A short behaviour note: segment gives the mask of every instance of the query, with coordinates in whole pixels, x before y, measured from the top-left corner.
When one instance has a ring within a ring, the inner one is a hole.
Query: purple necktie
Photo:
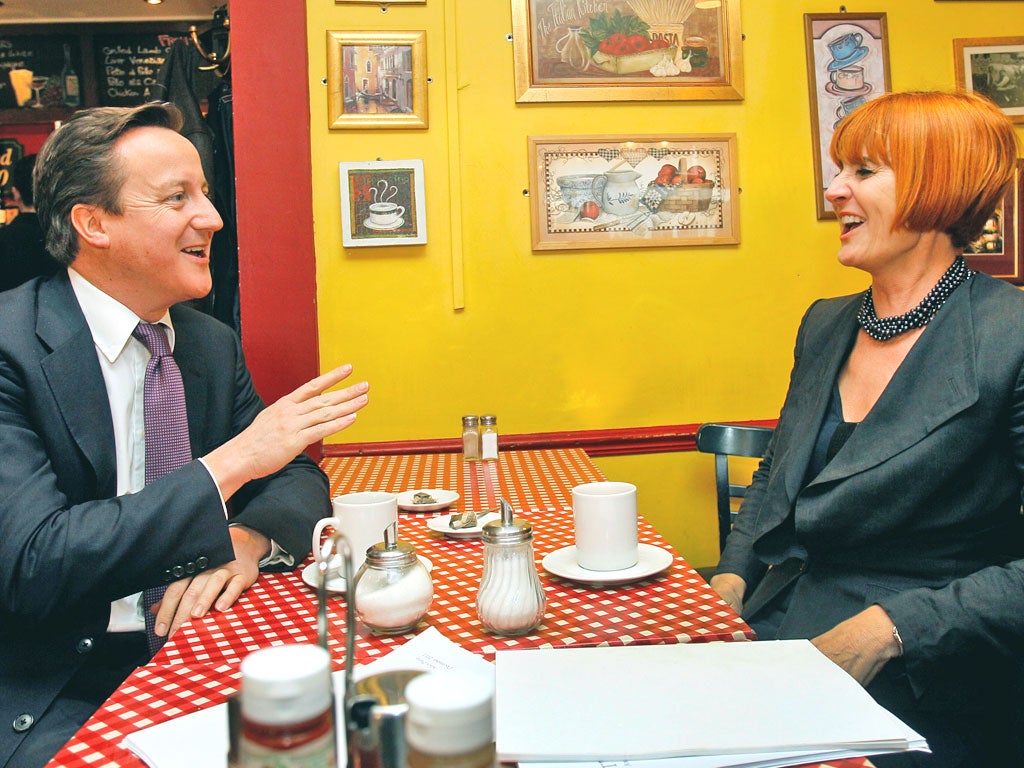
[[[152,355],[146,366],[144,385],[145,471],[145,484],[150,483],[192,461],[188,430],[184,390],[180,371],[172,355],[164,326],[139,322],[132,334],[143,343]],[[154,635],[155,617],[149,610],[162,599],[166,585],[144,589],[143,602],[147,641],[151,657],[161,648],[167,638]]]

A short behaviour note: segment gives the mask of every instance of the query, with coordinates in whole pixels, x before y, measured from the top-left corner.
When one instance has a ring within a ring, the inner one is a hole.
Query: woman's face
[[[912,231],[902,226],[892,229],[896,218],[896,187],[894,174],[891,167],[865,159],[859,164],[842,166],[839,173],[828,186],[825,196],[837,214],[841,229],[838,259],[843,265],[855,267],[876,275],[892,268],[899,268],[906,258],[921,242],[921,233]]]

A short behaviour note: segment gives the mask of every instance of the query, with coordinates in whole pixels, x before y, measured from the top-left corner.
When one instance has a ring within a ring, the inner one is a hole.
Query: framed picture
[[[1015,180],[1000,206],[987,223],[981,237],[965,249],[966,261],[970,267],[1017,285],[1024,285],[1024,256],[1021,251],[1024,246],[1024,181],[1024,160],[1018,160]]]
[[[818,220],[835,219],[835,214],[825,201],[824,192],[838,171],[829,154],[829,145],[836,126],[848,114],[867,101],[891,90],[885,13],[858,14],[854,13],[835,14],[804,14],[805,37],[813,147],[817,216]]]
[[[958,86],[968,91],[977,92],[991,99],[1014,123],[1024,123],[1024,37],[994,37],[988,38],[953,39],[955,72]]]
[[[621,248],[733,244],[739,243],[739,223],[735,134],[670,135],[544,136],[527,138],[532,172],[532,245],[534,250]]]
[[[425,191],[422,160],[345,162],[339,163],[342,224],[342,243],[346,247],[425,244],[427,240],[425,208]]]
[[[328,121],[330,129],[414,129],[428,127],[426,76],[426,31],[386,32],[351,32],[327,31],[327,48]]]
[[[566,2],[562,0],[511,0],[512,8],[516,98],[518,102],[704,100],[742,100],[743,82],[739,0],[604,0],[600,2]]]

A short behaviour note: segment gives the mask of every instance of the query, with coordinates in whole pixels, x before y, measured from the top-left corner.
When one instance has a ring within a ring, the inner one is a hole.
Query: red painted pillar
[[[305,3],[301,0],[245,0],[230,6],[231,67],[233,102],[242,338],[247,360],[260,394],[268,404],[319,373],[311,175],[308,68]],[[322,447],[310,452],[319,457]]]

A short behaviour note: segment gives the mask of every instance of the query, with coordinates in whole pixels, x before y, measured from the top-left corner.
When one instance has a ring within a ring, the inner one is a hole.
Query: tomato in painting
[[[641,35],[631,35],[628,39],[629,50],[635,52],[646,50],[649,42],[646,38]]]
[[[580,214],[581,218],[589,219],[593,220],[598,218],[600,214],[600,209],[594,201],[586,201],[582,204]]]

